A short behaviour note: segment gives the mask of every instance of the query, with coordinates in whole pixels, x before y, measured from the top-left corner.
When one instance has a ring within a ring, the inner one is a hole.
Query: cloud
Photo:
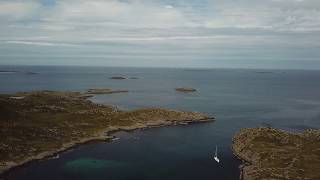
[[[116,28],[121,31],[134,29],[138,30],[142,28],[157,28],[162,29],[171,28],[203,28],[216,29],[220,28],[249,29],[259,29],[273,31],[320,31],[320,3],[314,0],[269,0],[265,1],[243,0],[236,1],[228,0],[223,1],[219,0],[194,2],[190,0],[184,1],[178,1],[174,4],[167,4],[167,1],[157,0],[110,0],[106,1],[102,0],[61,0],[54,3],[49,7],[33,0],[21,1],[15,0],[0,2],[0,17],[9,17],[16,19],[32,17],[27,24],[32,24],[36,30],[41,29],[45,29],[51,31],[68,31],[87,29],[93,27],[109,29]]]
[[[1,0],[0,5],[0,37],[1,43],[0,52],[7,53],[16,51],[20,48],[31,46],[35,48],[46,47],[65,47],[65,51],[72,47],[72,53],[79,53],[85,47],[88,54],[94,56],[98,48],[102,52],[110,52],[125,53],[133,50],[143,55],[150,52],[159,56],[165,56],[170,50],[170,56],[186,54],[193,51],[194,59],[214,57],[218,55],[232,58],[239,54],[258,58],[270,55],[271,50],[277,51],[280,57],[292,58],[294,53],[295,58],[318,57],[319,53],[316,49],[320,47],[320,4],[318,0],[266,0],[262,1],[250,0],[201,0],[197,1],[189,0],[180,0],[174,1],[162,0],[23,0]],[[237,49],[241,49],[241,53],[236,53]]]
[[[57,2],[55,7],[52,8],[50,12],[44,14],[43,20],[50,23],[66,23],[80,26],[83,25],[111,26],[132,27],[138,28],[141,27],[173,27],[181,25],[185,20],[182,13],[174,9],[166,8],[156,3],[147,1],[126,1],[110,0],[106,1],[98,0],[93,0],[89,1],[85,0],[67,0]]]
[[[170,9],[175,8],[171,5],[166,5],[165,8]]]
[[[26,1],[8,0],[2,0],[4,1],[0,1],[0,18],[4,18],[8,20],[18,20],[27,18],[31,16],[35,11],[37,9],[40,7],[40,6],[41,5],[34,1]]]
[[[59,43],[46,42],[34,41],[6,41],[3,43],[8,44],[12,44],[25,45],[42,46],[57,46],[72,47],[76,47],[80,46],[75,44]]]
[[[293,0],[274,0],[260,1],[240,0],[238,1],[226,1],[222,3],[216,3],[213,0],[210,6],[213,12],[211,15],[207,15],[206,22],[206,26],[210,28],[228,27],[229,28],[245,28],[249,29],[256,28],[266,29],[274,31],[320,31],[320,3],[312,0],[297,1]]]

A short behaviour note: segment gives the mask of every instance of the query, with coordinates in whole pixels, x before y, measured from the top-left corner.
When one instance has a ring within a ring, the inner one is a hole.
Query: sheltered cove
[[[14,167],[19,166],[30,161],[52,156],[59,152],[69,149],[76,145],[95,140],[108,140],[112,138],[110,134],[117,131],[125,130],[125,131],[170,125],[174,125],[213,121],[214,118],[198,112],[187,112],[153,108],[143,109],[132,111],[120,111],[113,107],[93,103],[87,99],[88,95],[77,92],[38,91],[40,92],[30,92],[0,95],[0,112],[1,116],[0,123],[0,174]]]

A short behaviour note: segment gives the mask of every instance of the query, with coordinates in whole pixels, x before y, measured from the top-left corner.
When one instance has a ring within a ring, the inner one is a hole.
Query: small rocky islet
[[[194,92],[198,91],[194,88],[186,87],[181,87],[180,88],[176,88],[174,89],[178,92],[188,93]]]
[[[54,155],[59,152],[71,148],[76,145],[94,140],[108,140],[112,138],[109,134],[116,131],[141,129],[161,126],[213,121],[214,118],[198,112],[186,112],[166,109],[154,108],[148,108],[131,111],[121,111],[113,107],[94,103],[87,99],[89,97],[87,93],[73,92],[41,91],[35,92],[27,92],[12,94],[0,94],[0,173],[8,170],[13,167],[21,165],[32,160],[40,159]]]
[[[235,155],[245,163],[241,167],[241,175],[242,179],[247,180],[276,179],[309,179],[311,180],[320,179],[320,130],[308,130],[301,133],[294,133],[272,128],[246,128],[241,130],[233,137],[233,144],[232,148]]]
[[[117,80],[124,80],[128,78],[121,76],[112,76],[114,77],[110,77],[110,79]]]
[[[117,76],[113,76],[111,77],[110,78],[110,79],[117,80],[125,80],[127,79],[136,80],[140,78],[136,77],[131,77]]]
[[[10,70],[0,70],[0,75],[3,74],[20,74],[33,75],[38,74],[38,73],[30,71],[24,71]]]

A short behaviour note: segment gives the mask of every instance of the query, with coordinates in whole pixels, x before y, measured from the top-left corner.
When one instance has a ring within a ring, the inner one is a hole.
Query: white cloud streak
[[[42,46],[55,46],[72,47],[77,47],[81,45],[72,44],[62,43],[43,42],[37,41],[5,41],[2,43],[7,44],[12,44],[25,45]]]

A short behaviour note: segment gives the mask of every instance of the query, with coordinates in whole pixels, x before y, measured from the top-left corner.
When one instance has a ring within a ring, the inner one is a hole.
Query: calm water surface
[[[190,69],[120,68],[86,67],[44,67],[20,66],[16,67],[0,66],[0,70],[10,70],[31,71],[39,74],[26,74],[22,73],[8,74],[0,74],[0,93],[10,93],[20,91],[45,90],[61,90],[84,91],[89,88],[112,88],[129,89],[130,93],[124,94],[98,95],[91,99],[95,102],[116,106],[122,109],[129,110],[147,107],[160,107],[202,112],[216,117],[217,121],[213,123],[197,124],[186,126],[167,127],[129,133],[116,133],[120,140],[109,143],[103,142],[91,143],[63,153],[57,159],[43,160],[39,162],[32,162],[5,175],[10,180],[31,179],[35,180],[40,179],[54,180],[75,179],[83,180],[90,179],[106,179],[110,180],[117,179],[181,179],[185,180],[198,178],[203,179],[239,179],[239,162],[232,154],[230,148],[233,136],[240,128],[247,127],[270,126],[292,131],[300,131],[306,129],[320,127],[320,79],[320,71],[280,70],[211,69],[202,70]],[[184,86],[197,88],[197,93],[187,94],[174,92],[174,88]],[[217,164],[212,158],[216,144],[218,146],[221,163]],[[114,80],[108,79],[112,76],[138,77],[140,79]]]

